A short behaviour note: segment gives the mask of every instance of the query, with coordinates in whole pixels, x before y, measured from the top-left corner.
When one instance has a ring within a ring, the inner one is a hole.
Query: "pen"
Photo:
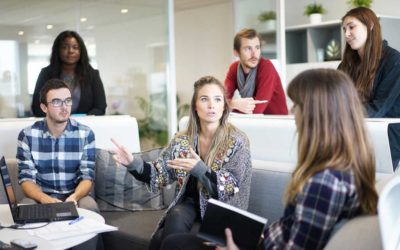
[[[74,223],[78,222],[84,218],[83,216],[79,216],[79,217],[73,220],[68,223],[69,225],[76,224]]]

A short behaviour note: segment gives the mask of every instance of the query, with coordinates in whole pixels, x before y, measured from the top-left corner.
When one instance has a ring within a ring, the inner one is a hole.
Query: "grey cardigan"
[[[137,178],[149,183],[150,190],[155,192],[167,185],[177,181],[175,198],[166,211],[164,215],[161,219],[155,231],[162,227],[166,215],[170,209],[180,202],[185,192],[190,175],[195,176],[203,184],[199,190],[201,218],[203,217],[207,206],[207,200],[211,197],[209,191],[213,192],[210,186],[210,180],[206,177],[206,173],[214,171],[217,177],[217,196],[219,200],[243,209],[247,209],[249,200],[251,176],[251,160],[248,136],[232,125],[230,125],[229,139],[229,143],[221,147],[218,155],[211,166],[206,166],[203,161],[198,162],[190,173],[184,171],[172,169],[167,166],[167,160],[174,159],[180,156],[185,156],[189,151],[189,139],[187,135],[183,133],[179,133],[172,139],[170,143],[160,155],[157,161],[150,163],[145,163],[139,158],[135,158],[133,162],[128,166],[128,171],[133,174]],[[195,140],[195,146],[197,146],[197,140]]]

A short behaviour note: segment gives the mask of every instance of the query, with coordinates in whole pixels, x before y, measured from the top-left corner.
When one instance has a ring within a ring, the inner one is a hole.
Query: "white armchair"
[[[390,182],[386,184],[383,190],[380,195],[378,205],[378,212],[380,228],[383,247],[384,250],[396,250],[400,249],[400,208],[400,176],[395,176]]]

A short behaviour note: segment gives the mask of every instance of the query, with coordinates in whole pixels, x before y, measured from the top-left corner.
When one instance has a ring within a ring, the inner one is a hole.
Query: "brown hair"
[[[47,93],[51,90],[65,88],[69,90],[69,88],[67,84],[63,81],[59,79],[48,79],[41,89],[39,95],[40,103],[45,105],[46,107],[47,105]]]
[[[257,32],[253,29],[248,29],[246,28],[241,30],[235,35],[234,39],[234,43],[233,46],[235,51],[239,52],[240,51],[241,43],[241,39],[243,38],[252,39],[257,37],[261,44],[261,40]]]
[[[227,144],[229,138],[228,135],[230,131],[231,127],[228,122],[228,119],[230,111],[229,106],[227,100],[226,93],[223,84],[217,79],[211,76],[202,77],[194,83],[194,91],[191,102],[189,118],[187,133],[189,137],[190,144],[193,145],[193,141],[196,135],[201,132],[200,119],[196,111],[196,103],[200,89],[207,85],[213,84],[218,86],[223,94],[224,110],[221,118],[220,119],[220,125],[217,130],[215,134],[214,139],[210,147],[210,149],[204,162],[209,166],[210,166],[217,154],[219,148],[223,148],[221,146]]]
[[[378,197],[374,186],[375,182],[375,165],[374,152],[369,142],[364,123],[363,107],[359,99],[358,94],[351,79],[345,74],[337,70],[329,69],[314,69],[302,72],[292,80],[288,87],[287,93],[290,98],[299,108],[299,114],[297,118],[298,144],[298,160],[286,193],[286,203],[293,203],[297,194],[301,193],[305,184],[310,177],[325,169],[330,168],[342,171],[353,171],[361,207],[363,213],[376,213],[376,206]]]
[[[371,9],[363,7],[358,7],[349,11],[342,17],[342,23],[346,17],[354,17],[367,27],[367,39],[365,44],[364,53],[361,59],[357,51],[352,49],[347,43],[346,45],[342,62],[339,69],[347,73],[353,80],[362,101],[364,103],[370,100],[372,94],[373,84],[382,54],[382,40],[381,27],[378,19],[374,12]]]

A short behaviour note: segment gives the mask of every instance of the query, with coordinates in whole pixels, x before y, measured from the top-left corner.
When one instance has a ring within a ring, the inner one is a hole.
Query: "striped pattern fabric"
[[[32,181],[38,184],[42,189],[42,191],[48,194],[69,194],[73,192],[79,181],[83,179],[94,180],[95,156],[95,137],[90,128],[71,119],[69,120],[64,132],[60,137],[56,138],[51,135],[47,127],[46,119],[35,123],[30,127],[23,129],[18,136],[17,160],[19,169],[19,183],[26,181]]]

